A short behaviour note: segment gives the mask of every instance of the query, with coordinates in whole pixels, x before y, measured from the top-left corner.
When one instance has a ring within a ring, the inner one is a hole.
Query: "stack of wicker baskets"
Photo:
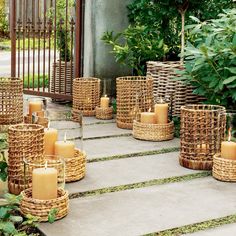
[[[0,78],[0,94],[1,98],[0,113],[0,122],[1,126],[4,125],[8,125],[22,123],[23,121],[23,81],[17,78]]]
[[[151,77],[131,76],[126,77],[120,77],[116,79],[117,93],[117,116],[116,120],[118,128],[132,129],[133,125],[133,121],[136,113],[147,111],[151,107],[153,107],[154,100],[153,99],[153,80]]]
[[[152,76],[154,80],[153,91],[155,98],[160,97],[164,97],[167,99],[172,100],[172,116],[180,116],[180,107],[189,104],[197,104],[204,99],[192,93],[194,87],[190,86],[187,86],[180,81],[173,80],[174,77],[178,77],[181,76],[176,73],[176,70],[183,70],[183,67],[180,62],[164,62],[149,61],[147,64],[147,75]]]
[[[206,105],[188,105],[181,108],[181,148],[180,157],[179,161],[182,166],[193,169],[201,169],[208,170],[212,168],[213,161],[213,157],[215,154],[220,152],[221,142],[224,138],[226,122],[225,108],[220,106]]]
[[[100,99],[100,79],[94,78],[78,78],[74,80],[73,85],[73,107],[72,112],[74,121],[75,120],[77,120],[80,113],[81,113],[85,116],[95,116],[95,110],[98,105],[99,107]]]

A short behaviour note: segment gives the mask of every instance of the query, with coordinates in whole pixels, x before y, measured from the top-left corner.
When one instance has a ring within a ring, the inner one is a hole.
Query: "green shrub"
[[[151,31],[158,28],[160,32],[160,37],[164,39],[164,43],[168,46],[169,50],[168,54],[166,56],[166,60],[174,60],[178,59],[178,55],[180,52],[181,44],[180,40],[181,26],[181,18],[180,13],[181,9],[186,8],[185,19],[185,24],[193,24],[193,20],[188,16],[193,15],[197,17],[202,21],[208,20],[209,19],[216,18],[218,14],[222,12],[222,9],[231,8],[236,4],[231,0],[167,0],[135,0],[130,4],[128,6],[128,15],[131,25],[144,25],[148,27]],[[186,35],[188,39],[188,35]]]
[[[29,88],[34,88],[32,87],[37,88],[39,83],[39,88],[43,87],[43,75],[38,75],[40,76],[36,75],[34,77],[34,83],[33,80],[33,75],[29,75]],[[28,76],[26,75],[24,79],[24,88],[28,88]],[[49,87],[48,86],[48,75],[45,75],[45,88]],[[39,81],[38,79],[39,76]]]
[[[121,33],[115,34],[112,32],[107,32],[103,35],[102,39],[107,44],[112,46],[112,52],[114,54],[116,61],[122,64],[127,65],[134,69],[134,74],[139,75],[144,75],[146,72],[146,60],[157,60],[163,57],[168,49],[164,43],[158,31],[156,29],[155,31],[151,30],[146,26],[130,26]]]
[[[195,41],[195,45],[188,43],[185,50],[186,68],[185,72],[178,72],[183,74],[180,79],[197,87],[194,92],[194,93],[205,96],[209,103],[225,105],[228,109],[236,109],[236,9],[232,9],[220,14],[218,19],[211,20],[203,22],[193,17],[197,24],[186,27],[191,29],[190,35]]]
[[[5,12],[5,0],[0,0],[0,36],[6,36],[8,34],[9,30],[9,25],[7,20],[7,16]]]

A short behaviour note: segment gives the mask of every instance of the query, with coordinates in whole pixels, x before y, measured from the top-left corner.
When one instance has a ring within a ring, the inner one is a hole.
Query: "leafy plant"
[[[197,17],[202,21],[208,20],[209,19],[216,18],[218,14],[222,12],[222,9],[233,8],[235,5],[232,0],[198,0],[200,1],[192,0],[135,0],[130,4],[128,6],[128,15],[131,25],[143,25],[147,26],[150,30],[154,30],[158,29],[160,32],[160,37],[164,39],[164,43],[168,46],[169,50],[165,58],[169,60],[174,60],[178,59],[177,57],[180,52],[180,34],[182,30],[182,45],[184,44],[183,33],[183,25],[181,21],[180,16],[181,15],[186,24],[192,24],[193,22],[189,16],[193,15]],[[189,39],[188,34],[184,35]]]
[[[5,12],[5,0],[0,0],[0,36],[7,36],[7,35],[9,31],[9,25],[7,20],[7,16]]]
[[[56,14],[57,18],[57,22],[56,22],[58,30],[56,34],[56,41],[57,47],[60,53],[60,59],[61,61],[65,61],[67,62],[71,60],[71,47],[70,49],[71,40],[69,28],[70,27],[67,21],[70,20],[71,16],[70,14],[71,10],[74,5],[74,1],[72,0],[64,1],[66,0],[57,0],[56,2],[57,6],[56,9],[56,13],[54,8],[50,8],[48,12],[48,15],[51,20],[53,16],[53,14]],[[68,14],[66,19],[66,17],[66,4],[68,4]],[[66,24],[68,24],[68,28],[66,28]]]
[[[1,202],[0,207],[0,236],[26,236],[30,234],[31,235],[39,235],[37,229],[36,230],[38,219],[38,218],[28,215],[25,217],[22,216],[19,210],[18,205],[20,204],[21,196],[21,195],[17,196],[9,194],[5,194],[5,200]]]
[[[225,10],[224,13],[219,14],[219,18],[212,20],[202,22],[198,19],[194,17],[192,19],[197,23],[186,27],[191,29],[190,35],[195,41],[195,45],[188,43],[185,53],[186,65],[185,64],[186,70],[178,73],[183,75],[179,78],[184,82],[189,83],[196,87],[194,93],[205,96],[209,103],[225,105],[229,109],[236,109],[236,9],[229,10]]]
[[[129,26],[123,33],[114,34],[114,32],[107,32],[103,35],[102,40],[107,44],[112,46],[112,52],[114,54],[116,61],[122,64],[127,65],[134,69],[134,74],[139,75],[145,74],[146,68],[146,60],[157,60],[163,57],[168,50],[161,37],[158,31],[152,31],[146,26],[142,26],[136,25],[138,26]]]
[[[58,209],[56,208],[54,208],[50,210],[48,217],[48,222],[50,223],[54,223],[56,219],[56,216],[58,212]]]

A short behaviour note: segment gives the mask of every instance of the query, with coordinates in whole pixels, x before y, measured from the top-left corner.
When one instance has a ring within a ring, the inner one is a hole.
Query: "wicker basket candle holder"
[[[65,158],[65,179],[66,183],[78,181],[84,178],[86,169],[86,153],[77,149],[75,149],[74,153],[74,157],[70,158]]]
[[[49,200],[40,200],[32,198],[32,189],[30,188],[26,190],[25,190],[21,193],[22,197],[22,199],[20,205],[20,210],[25,217],[28,214],[39,218],[39,221],[43,222],[47,222],[49,213],[52,209],[57,209],[57,213],[56,214],[55,219],[58,220],[64,217],[68,214],[69,206],[69,201],[68,192],[61,188],[58,189],[57,194],[57,198]]]
[[[95,110],[98,105],[99,105],[100,99],[100,79],[94,78],[78,78],[73,80],[73,104],[72,113],[74,121],[78,120],[79,113],[81,113],[81,111],[84,116],[95,116]]]
[[[5,125],[5,126],[9,125],[18,124],[23,122],[23,81],[17,78],[0,78],[0,94],[1,98],[0,107],[0,122],[1,126]]]
[[[9,151],[8,162],[8,184],[9,192],[17,195],[18,194],[25,189],[24,177],[23,158],[26,158],[30,160],[37,160],[42,158],[44,150],[44,127],[40,125],[32,124],[20,124],[18,125],[13,125],[9,127],[8,132]]]
[[[187,168],[193,169],[206,170],[211,170],[213,162],[213,157],[215,154],[220,152],[221,146],[221,142],[224,137],[226,122],[225,108],[221,106],[205,105],[189,105],[181,107],[181,148],[179,161],[181,165]]]
[[[147,111],[151,107],[153,106],[153,79],[150,77],[133,76],[127,77],[120,77],[116,79],[117,93],[117,117],[116,121],[119,128],[132,129],[133,125],[133,121],[135,117],[136,113],[141,112]]]
[[[65,182],[65,163],[64,158],[54,155],[44,155],[39,159],[30,159],[24,158],[24,180],[26,189],[32,187],[32,197],[35,199],[44,200],[48,200],[57,198],[57,191],[58,187],[64,188]]]
[[[102,120],[109,120],[113,118],[113,108],[111,107],[101,108],[103,107],[96,107],[96,118]]]

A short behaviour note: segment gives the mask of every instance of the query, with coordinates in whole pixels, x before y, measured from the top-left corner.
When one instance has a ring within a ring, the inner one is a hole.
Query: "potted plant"
[[[72,59],[72,49],[71,42],[72,38],[71,29],[74,22],[71,13],[70,13],[74,5],[74,0],[68,0],[68,14],[66,18],[66,1],[62,0],[57,0],[57,4],[56,13],[55,12],[57,19],[56,23],[57,31],[55,36],[56,38],[56,44],[58,51],[59,57],[57,61],[53,64],[52,73],[52,77],[50,87],[50,92],[57,93],[62,93],[71,95],[72,87],[72,82],[74,75],[74,65]],[[49,9],[49,16],[51,16],[54,11],[53,9]],[[65,88],[65,82],[66,84],[66,91]]]

